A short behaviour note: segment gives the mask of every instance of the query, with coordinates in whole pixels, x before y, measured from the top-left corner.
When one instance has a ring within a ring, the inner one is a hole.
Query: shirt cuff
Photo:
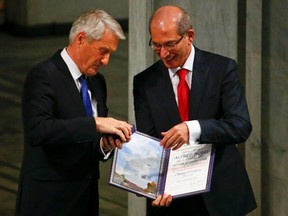
[[[100,143],[100,147],[101,151],[104,156],[104,158],[102,159],[107,160],[108,159],[110,155],[113,150],[113,148],[111,148],[111,150],[109,152],[105,153],[102,147],[103,146],[103,142],[101,137]]]
[[[185,121],[186,124],[188,128],[189,132],[189,144],[198,144],[198,141],[201,135],[201,128],[198,120],[192,120],[190,121]]]
[[[104,160],[107,160],[108,159],[110,155],[113,150],[112,148],[109,152],[105,153],[102,148],[101,146],[101,150],[104,156]]]

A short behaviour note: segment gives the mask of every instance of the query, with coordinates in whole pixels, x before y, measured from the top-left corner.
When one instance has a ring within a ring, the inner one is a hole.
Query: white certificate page
[[[195,144],[191,145],[184,145],[179,149],[175,151],[170,150],[170,155],[167,172],[165,188],[165,193],[174,196],[180,195],[184,195],[188,193],[198,193],[204,190],[205,191],[209,182],[209,174],[212,168],[210,165],[212,146],[211,144]]]

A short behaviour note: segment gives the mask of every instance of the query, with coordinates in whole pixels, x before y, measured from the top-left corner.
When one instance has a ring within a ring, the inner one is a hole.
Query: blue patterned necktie
[[[79,80],[81,84],[81,90],[80,90],[82,97],[83,103],[85,107],[87,116],[93,116],[93,114],[91,102],[88,92],[88,87],[87,80],[85,76],[86,75],[82,75],[79,79]]]

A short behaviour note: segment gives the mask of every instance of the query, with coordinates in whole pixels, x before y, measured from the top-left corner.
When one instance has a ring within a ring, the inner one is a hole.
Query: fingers
[[[114,141],[113,142],[109,141],[109,137],[105,136],[103,136],[100,142],[100,146],[101,146],[104,152],[108,152],[115,148]]]
[[[116,126],[117,131],[116,129],[115,134],[119,136],[121,139],[121,141],[125,142],[129,140],[132,133],[132,126],[125,122],[122,122],[117,128]]]
[[[168,195],[166,199],[165,204],[166,207],[170,206],[170,205],[172,201],[172,196],[170,195]]]
[[[130,137],[132,133],[132,125],[129,124],[123,121],[118,121],[121,123],[116,128],[122,132],[127,139],[130,138]]]
[[[158,195],[156,199],[152,202],[152,206],[159,207],[170,206],[170,205],[172,201],[172,197],[171,195],[167,195],[165,192],[163,196],[162,195]]]
[[[121,149],[123,146],[123,142],[118,138],[115,139],[114,137],[109,135],[105,135],[104,137],[103,135],[103,147],[102,145],[103,150],[107,152],[108,151],[110,151],[113,147],[113,149],[117,148]]]
[[[122,143],[120,139],[118,139],[114,140],[114,142],[115,147],[116,147],[120,149],[122,149],[123,145],[123,141]]]
[[[124,121],[117,120],[113,118],[109,117],[106,118],[102,117],[95,117],[95,120],[97,131],[104,134],[108,134],[111,136],[116,135],[116,137],[114,137],[115,143],[116,146],[120,146],[121,142],[125,142],[129,140],[132,133],[132,128],[133,126]],[[109,140],[112,138],[108,138],[108,142]],[[119,139],[119,141],[116,140]],[[119,142],[120,140],[120,144]]]
[[[175,126],[169,130],[165,132],[162,132],[163,137],[160,143],[164,148],[172,148],[172,150],[176,150],[178,149],[186,143],[189,143],[189,131],[187,126],[186,123],[183,122]]]
[[[160,203],[162,199],[162,195],[158,195],[156,199],[152,202],[152,206],[156,206],[155,207],[160,205]]]

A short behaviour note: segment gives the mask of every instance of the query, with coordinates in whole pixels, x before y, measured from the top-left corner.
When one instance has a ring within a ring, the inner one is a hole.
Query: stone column
[[[216,1],[210,0],[202,1],[204,0],[194,0],[190,1],[187,1],[187,5],[183,6],[191,16],[193,25],[196,33],[195,38],[194,45],[198,46],[201,49],[227,56],[231,58],[237,59],[237,0],[225,1],[227,0],[220,0]]]
[[[246,9],[247,13],[246,16],[246,80],[246,96],[249,109],[250,113],[251,121],[253,126],[253,130],[245,146],[245,158],[246,166],[256,198],[258,207],[257,210],[253,211],[250,215],[257,216],[261,216],[261,87],[262,71],[261,67],[262,61],[261,51],[262,41],[262,0],[253,0],[251,1],[247,1]]]
[[[134,107],[133,98],[133,77],[147,67],[152,64],[153,60],[153,55],[152,51],[148,45],[150,34],[149,36],[148,25],[149,19],[152,13],[153,6],[152,1],[134,0],[129,0],[129,67],[128,65],[129,71],[128,104],[128,118],[130,123],[135,123]],[[141,197],[137,197],[136,195],[129,193],[128,196],[128,216],[146,216],[146,199]]]

